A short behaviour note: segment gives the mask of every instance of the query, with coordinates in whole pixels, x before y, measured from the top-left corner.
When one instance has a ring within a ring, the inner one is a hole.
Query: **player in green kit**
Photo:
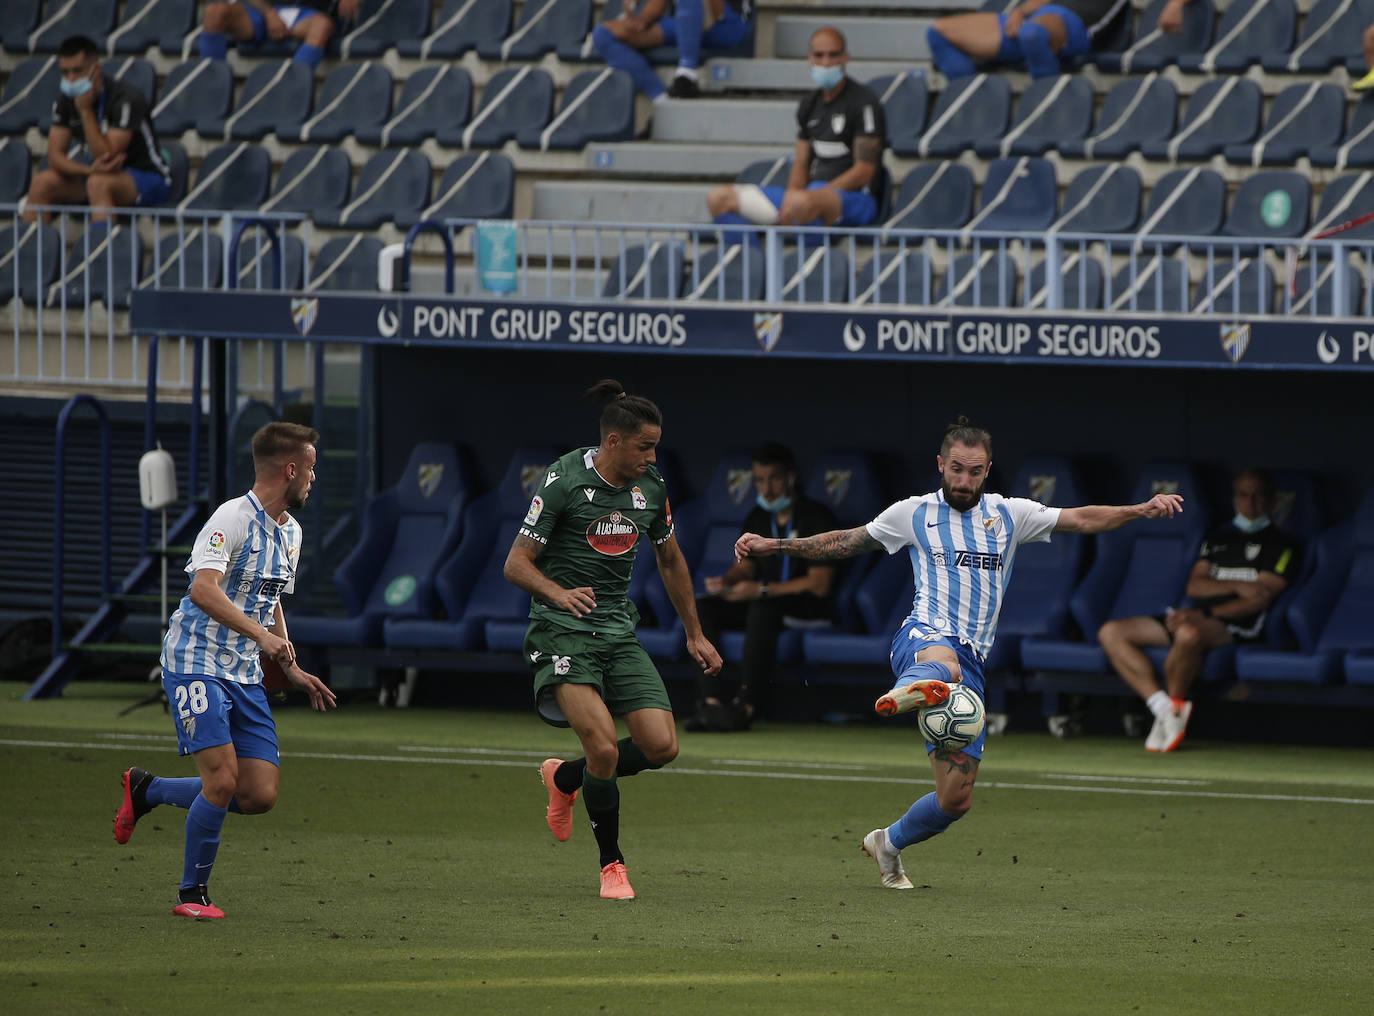
[[[603,379],[586,392],[587,397],[606,401],[600,420],[601,444],[572,451],[555,461],[543,477],[503,568],[506,579],[531,594],[530,623],[523,648],[534,675],[534,694],[543,714],[555,703],[581,741],[585,757],[574,760],[547,759],[539,770],[549,795],[547,822],[556,839],[566,841],[572,832],[572,806],[580,790],[600,851],[602,898],[634,899],[619,844],[619,778],[662,767],[677,757],[678,745],[671,706],[660,675],[634,635],[639,613],[626,597],[633,564],[643,540],[651,542],[664,584],[685,629],[687,651],[708,675],[720,671],[721,656],[701,632],[689,570],[676,541],[664,480],[653,463],[663,427],[661,413],[651,400],[627,393],[617,381]],[[631,736],[617,741],[613,716],[624,716]]]

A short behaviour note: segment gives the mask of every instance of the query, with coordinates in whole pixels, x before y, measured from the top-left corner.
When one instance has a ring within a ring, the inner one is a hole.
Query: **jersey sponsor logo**
[[[528,512],[524,519],[524,525],[534,525],[541,515],[544,505],[542,499],[537,495],[532,498]]]
[[[570,672],[571,664],[571,656],[566,656],[552,655],[554,674],[561,676],[566,675]]]
[[[958,550],[953,554],[954,566],[980,570],[1000,570],[1003,566],[1003,556],[998,553],[976,551]]]
[[[221,550],[225,545],[226,541],[226,537],[224,533],[220,531],[213,531],[208,542],[209,549],[214,550]]]
[[[417,480],[419,490],[423,497],[427,499],[433,496],[442,480],[445,465],[441,462],[432,462],[430,463],[421,463],[417,470]]]
[[[274,598],[280,596],[288,582],[283,579],[262,579],[259,589],[260,595]]]
[[[556,481],[559,477],[555,470],[550,470],[545,480],[544,486],[546,487]]]
[[[640,487],[636,486],[632,488],[631,495],[633,508],[642,510],[647,508],[647,500]]]
[[[593,504],[595,491],[594,488],[586,487],[588,488],[583,488],[583,492],[588,502]]]
[[[639,537],[639,530],[635,522],[618,511],[614,511],[595,520],[587,527],[586,536],[589,545],[599,553],[608,556],[622,556],[633,549]]]

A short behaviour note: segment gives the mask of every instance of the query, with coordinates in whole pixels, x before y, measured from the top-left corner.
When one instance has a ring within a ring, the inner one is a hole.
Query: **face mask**
[[[59,84],[60,91],[65,95],[72,98],[78,97],[90,91],[93,86],[91,78],[89,76],[73,81],[63,79]]]
[[[1265,515],[1253,520],[1247,518],[1238,512],[1233,520],[1233,525],[1242,532],[1247,533],[1255,533],[1267,527],[1270,523],[1269,517]]]
[[[828,66],[824,67],[812,64],[809,69],[812,81],[819,89],[828,90],[835,88],[844,77],[844,68],[840,66]]]
[[[756,502],[759,507],[771,514],[776,514],[786,510],[791,507],[792,501],[790,495],[784,495],[772,501],[767,500],[761,493],[757,495]]]

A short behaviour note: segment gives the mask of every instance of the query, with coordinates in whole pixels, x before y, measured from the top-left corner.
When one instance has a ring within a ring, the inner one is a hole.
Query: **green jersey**
[[[533,597],[531,602],[530,619],[548,622],[567,629],[618,634],[632,633],[640,615],[627,596],[632,568],[644,536],[658,546],[673,537],[672,516],[662,475],[652,465],[641,478],[625,486],[612,486],[592,466],[597,448],[583,448],[566,454],[554,462],[543,477],[519,533],[545,546],[536,563],[546,577],[566,588],[592,587],[598,607],[581,617]]]

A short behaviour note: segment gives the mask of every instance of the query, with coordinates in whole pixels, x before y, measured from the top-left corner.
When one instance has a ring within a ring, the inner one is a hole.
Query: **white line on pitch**
[[[1173,785],[1186,785],[1203,786],[1214,781],[1181,779],[1088,775],[1053,773],[1044,773],[1044,778],[1091,781],[1145,783]]]
[[[827,769],[866,771],[874,767],[864,765],[831,763],[745,760],[724,758],[726,759],[711,759],[712,763],[721,764],[756,766],[772,766],[796,768]]]

